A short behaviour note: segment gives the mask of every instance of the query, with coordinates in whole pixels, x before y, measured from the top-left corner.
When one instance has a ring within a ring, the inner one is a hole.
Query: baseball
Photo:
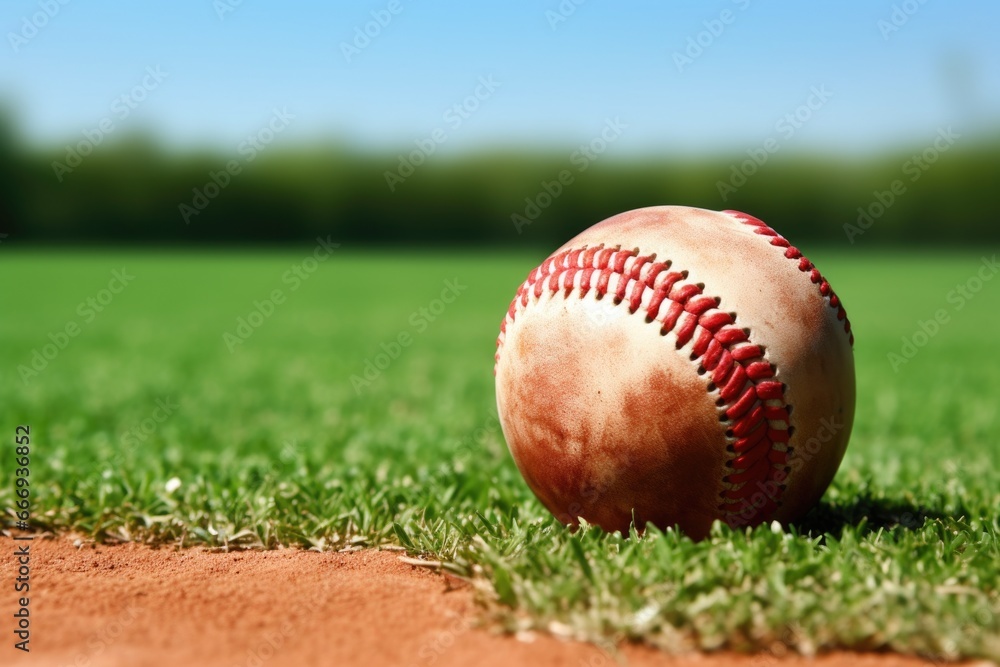
[[[517,466],[535,495],[564,524],[575,525],[581,518],[608,531],[627,532],[632,521],[641,530],[648,522],[664,530],[676,526],[696,540],[705,537],[716,519],[737,528],[774,520],[787,523],[803,515],[818,501],[834,477],[849,440],[855,404],[853,336],[843,305],[820,271],[781,235],[757,218],[738,212],[668,206],[639,209],[616,215],[580,233],[532,270],[518,291],[500,327],[495,366],[497,401],[502,430]]]

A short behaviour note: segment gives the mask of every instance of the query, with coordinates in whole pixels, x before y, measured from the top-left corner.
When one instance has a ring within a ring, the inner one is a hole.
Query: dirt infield
[[[153,549],[136,545],[75,545],[70,539],[31,541],[30,654],[13,649],[11,611],[18,602],[10,584],[16,576],[13,539],[0,537],[0,579],[5,590],[0,664],[73,667],[191,665],[235,667],[334,665],[387,665],[421,667],[543,665],[583,667],[613,666],[617,661],[595,647],[539,635],[525,641],[478,627],[478,616],[470,587],[453,587],[441,576],[401,561],[398,553],[369,551],[342,554],[295,551],[218,553],[201,550]],[[629,646],[622,649],[620,659],[630,665],[760,666],[809,664],[818,667],[854,667],[928,664],[917,660],[888,655],[831,654],[814,660],[725,655],[672,658],[654,650]]]

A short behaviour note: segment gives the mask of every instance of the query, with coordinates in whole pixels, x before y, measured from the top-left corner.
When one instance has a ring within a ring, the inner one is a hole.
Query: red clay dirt
[[[441,575],[402,562],[396,552],[321,553],[293,550],[220,553],[197,549],[155,549],[138,545],[75,545],[68,539],[34,539],[31,544],[30,654],[14,649],[12,613],[19,597],[12,590],[17,568],[14,540],[0,537],[0,578],[2,590],[0,665],[95,667],[100,666],[151,667],[185,665],[237,667],[336,665],[440,667],[537,665],[541,666],[612,667],[617,660],[593,646],[539,635],[529,642],[478,627],[481,614],[468,587],[453,588]],[[814,660],[721,654],[671,657],[652,649],[626,645],[620,652],[621,663],[642,667],[693,665],[711,667],[734,664],[749,667],[873,667],[925,665],[923,661],[891,655],[829,654]]]

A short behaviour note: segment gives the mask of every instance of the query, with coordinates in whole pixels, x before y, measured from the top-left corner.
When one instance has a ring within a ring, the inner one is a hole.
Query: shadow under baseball
[[[882,529],[902,528],[908,530],[918,530],[929,520],[948,518],[947,514],[900,499],[873,497],[869,494],[863,494],[846,504],[832,504],[823,500],[805,516],[792,524],[800,534],[815,537],[826,535],[840,536],[847,527],[859,529],[858,534],[863,535]]]

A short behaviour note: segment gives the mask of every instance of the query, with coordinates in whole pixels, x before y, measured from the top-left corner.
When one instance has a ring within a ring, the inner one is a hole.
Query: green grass
[[[895,650],[938,657],[1000,656],[1000,471],[998,467],[1000,278],[956,312],[946,293],[975,273],[981,254],[813,254],[843,298],[857,331],[858,414],[849,452],[825,500],[800,526],[737,532],[722,526],[699,544],[671,531],[626,539],[588,528],[572,534],[557,524],[531,495],[507,453],[494,414],[492,363],[497,325],[518,283],[541,257],[528,255],[415,255],[335,254],[293,292],[280,276],[308,254],[149,254],[130,252],[19,252],[5,245],[0,266],[0,339],[2,427],[12,441],[15,424],[31,424],[35,525],[58,532],[77,531],[101,539],[249,548],[295,544],[324,550],[394,544],[441,559],[449,569],[477,581],[490,614],[510,629],[541,628],[597,641],[629,638],[676,650],[689,647],[813,651],[834,647]],[[222,335],[276,287],[288,300],[232,354]],[[916,356],[894,373],[886,357],[941,307],[952,317]],[[16,370],[72,320],[82,329],[36,379],[23,383]],[[78,303],[98,293],[121,266],[136,277],[91,323],[76,311]],[[356,390],[351,378],[403,331],[413,342],[369,385]],[[468,288],[421,333],[409,318],[455,279]],[[13,445],[0,458],[0,505],[12,505]],[[168,416],[156,411],[158,399],[177,403]]]

